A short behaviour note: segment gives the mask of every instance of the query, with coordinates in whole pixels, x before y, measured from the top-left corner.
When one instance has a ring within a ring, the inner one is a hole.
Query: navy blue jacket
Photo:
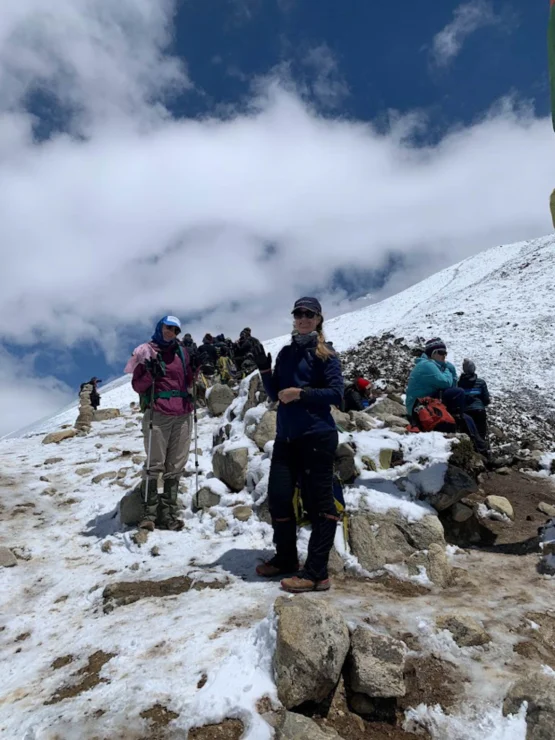
[[[280,403],[277,412],[277,428],[276,439],[283,440],[295,439],[305,435],[333,431],[337,429],[331,413],[330,405],[340,406],[343,398],[344,384],[339,358],[335,355],[324,361],[316,356],[314,346],[301,346],[293,342],[283,348],[278,355],[273,372],[261,373],[265,389],[272,401],[277,401],[279,391],[292,387],[305,389],[301,400],[286,404]]]
[[[466,409],[472,411],[484,410],[490,403],[490,394],[486,382],[482,379],[477,377],[476,374],[469,375],[462,373],[458,382],[458,386],[464,390],[466,398]]]

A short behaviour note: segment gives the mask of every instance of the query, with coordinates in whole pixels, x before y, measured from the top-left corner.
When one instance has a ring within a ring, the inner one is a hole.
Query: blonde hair
[[[332,348],[327,345],[323,329],[324,318],[322,316],[318,325],[316,329],[318,336],[318,340],[317,347],[315,351],[316,356],[323,361],[327,361],[330,357],[335,356],[335,352]]]

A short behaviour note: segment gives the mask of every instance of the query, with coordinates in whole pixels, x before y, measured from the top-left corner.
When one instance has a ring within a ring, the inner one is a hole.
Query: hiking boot
[[[184,527],[184,521],[180,519],[175,519],[167,523],[167,524],[165,528],[168,530],[173,531],[181,531]]]
[[[297,576],[293,576],[282,580],[281,585],[282,589],[291,593],[302,593],[316,591],[326,591],[330,589],[330,578],[318,581],[315,581],[307,577],[302,573]]]
[[[151,532],[154,531],[155,527],[155,523],[152,521],[148,519],[144,519],[139,523],[138,527],[139,529],[143,529]]]
[[[177,518],[178,502],[179,478],[164,479],[164,489],[158,500],[157,514],[156,519],[157,526],[162,529],[174,530],[183,529],[184,523]],[[176,523],[181,521],[181,527]]]
[[[143,504],[143,516],[139,526],[140,529],[145,529],[154,532],[157,513],[158,501],[157,478],[146,478],[141,485],[141,497]]]
[[[270,578],[295,572],[299,570],[299,565],[298,561],[293,563],[285,563],[276,555],[270,560],[260,564],[256,568],[256,572],[260,577]]]

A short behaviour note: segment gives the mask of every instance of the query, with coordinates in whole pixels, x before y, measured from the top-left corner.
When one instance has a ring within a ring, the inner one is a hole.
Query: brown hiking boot
[[[174,519],[166,524],[164,528],[171,531],[181,531],[184,527],[184,521],[180,519]]]
[[[283,567],[276,555],[275,556],[270,560],[260,564],[256,568],[256,572],[260,577],[270,578],[294,572],[299,570],[299,562],[292,564],[292,567]]]
[[[147,530],[151,532],[154,531],[155,527],[155,523],[152,521],[147,519],[143,519],[138,525],[139,529],[142,529]]]
[[[281,585],[282,589],[291,593],[301,593],[315,591],[325,591],[330,589],[330,582],[329,578],[321,581],[314,581],[306,577],[301,574],[301,575],[288,578],[282,580]]]

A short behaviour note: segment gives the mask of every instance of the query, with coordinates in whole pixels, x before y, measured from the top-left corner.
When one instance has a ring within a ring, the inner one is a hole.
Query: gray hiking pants
[[[163,474],[163,480],[180,478],[187,463],[191,441],[192,421],[192,414],[173,416],[154,411],[153,416],[152,443],[150,465],[150,473],[151,477]],[[147,410],[144,414],[142,425],[145,449],[148,458],[149,436],[149,426],[151,411]],[[145,461],[144,472],[146,477],[147,470]]]

